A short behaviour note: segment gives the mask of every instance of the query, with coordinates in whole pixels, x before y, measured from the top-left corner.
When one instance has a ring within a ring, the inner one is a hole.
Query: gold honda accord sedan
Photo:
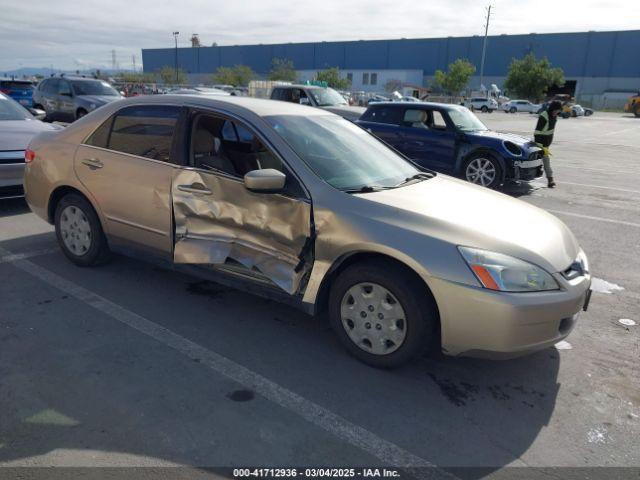
[[[358,126],[334,114],[302,105],[248,98],[165,95],[124,100],[104,106],[58,132],[44,132],[34,139],[26,153],[25,185],[27,202],[35,213],[54,225],[62,252],[77,266],[98,265],[113,251],[155,260],[208,279],[294,305],[312,314],[325,311],[342,343],[357,358],[376,367],[395,367],[429,349],[441,349],[445,354],[505,358],[547,348],[567,336],[575,325],[580,311],[588,306],[591,279],[585,255],[567,226],[549,213],[508,196],[443,175],[422,170]]]

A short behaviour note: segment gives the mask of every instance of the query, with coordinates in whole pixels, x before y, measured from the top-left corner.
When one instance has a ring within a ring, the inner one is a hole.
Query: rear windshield
[[[24,108],[19,104],[13,100],[4,95],[0,94],[0,121],[7,120],[22,120],[33,119],[33,116]]]
[[[71,81],[75,95],[87,95],[110,96],[117,96],[118,92],[106,82],[97,80],[95,81],[84,80],[82,81]]]
[[[31,82],[25,81],[15,81],[0,81],[0,88],[4,90],[16,90],[35,89]]]

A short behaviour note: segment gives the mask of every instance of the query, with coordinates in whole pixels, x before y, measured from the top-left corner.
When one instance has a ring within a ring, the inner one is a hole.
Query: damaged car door
[[[187,165],[176,170],[172,182],[172,197],[175,226],[174,262],[181,264],[199,264],[219,266],[241,265],[254,275],[258,274],[293,296],[300,291],[302,281],[312,265],[312,243],[311,202],[298,180],[279,155],[267,145],[266,141],[241,122],[221,115],[196,111],[191,117]]]

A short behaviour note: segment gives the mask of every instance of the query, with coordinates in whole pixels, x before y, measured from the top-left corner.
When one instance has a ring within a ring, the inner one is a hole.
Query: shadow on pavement
[[[7,217],[11,216],[18,215],[30,212],[30,209],[26,202],[23,198],[14,198],[6,199],[0,198],[0,217]]]
[[[284,409],[252,394],[250,386],[236,384],[223,376],[31,276],[7,262],[0,265],[0,273],[13,279],[0,285],[0,401],[0,462],[19,460],[63,450],[94,451],[142,456],[167,462],[193,466],[304,465],[370,465],[371,457]],[[35,263],[261,375],[442,468],[480,466],[495,469],[515,462],[528,450],[553,413],[558,392],[559,353],[553,348],[526,357],[502,362],[430,356],[395,371],[381,371],[366,366],[347,356],[322,318],[312,318],[289,307],[120,256],[104,267],[85,269],[72,266],[58,253],[30,259]],[[30,243],[54,246],[51,234],[29,237]],[[0,242],[2,247],[17,253],[20,241]]]

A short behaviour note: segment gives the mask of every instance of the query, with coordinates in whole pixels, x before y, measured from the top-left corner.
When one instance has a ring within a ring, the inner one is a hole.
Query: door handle
[[[177,189],[184,192],[204,195],[212,195],[213,192],[200,183],[194,183],[190,185],[179,185]]]
[[[86,159],[82,160],[82,163],[87,166],[91,169],[93,170],[103,168],[104,164],[98,159],[95,159],[91,158],[93,159]]]

